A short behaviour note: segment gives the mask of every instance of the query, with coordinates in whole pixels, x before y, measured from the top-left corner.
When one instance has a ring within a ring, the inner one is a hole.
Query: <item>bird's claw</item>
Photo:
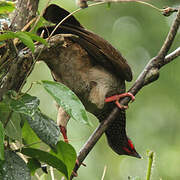
[[[126,93],[121,94],[108,97],[105,99],[105,102],[110,102],[115,101],[115,104],[121,109],[127,109],[128,107],[129,106],[123,105],[122,106],[119,102],[120,99],[126,97],[130,97],[132,102],[136,99],[135,98],[133,94],[128,92]]]

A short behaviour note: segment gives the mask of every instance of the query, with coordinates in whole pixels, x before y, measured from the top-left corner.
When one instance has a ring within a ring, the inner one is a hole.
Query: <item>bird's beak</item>
[[[134,153],[131,155],[137,158],[142,159],[142,158],[135,150]]]

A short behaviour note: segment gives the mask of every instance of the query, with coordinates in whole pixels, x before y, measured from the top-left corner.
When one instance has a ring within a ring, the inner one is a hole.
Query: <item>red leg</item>
[[[75,177],[79,176],[78,175],[76,172],[72,171],[73,176]],[[80,166],[80,164],[79,162],[77,158],[76,160],[76,165]],[[86,167],[86,164],[82,163],[81,164],[82,165]]]
[[[67,132],[65,127],[60,125],[59,127],[64,139],[64,142],[69,143],[67,136]]]
[[[116,95],[109,97],[108,96],[105,100],[105,102],[110,102],[115,101],[116,105],[121,109],[126,109],[129,107],[127,106],[122,105],[118,102],[120,101],[118,100],[124,97],[130,97],[132,102],[136,99],[135,98],[132,94],[128,92],[129,93],[125,93],[117,95]]]

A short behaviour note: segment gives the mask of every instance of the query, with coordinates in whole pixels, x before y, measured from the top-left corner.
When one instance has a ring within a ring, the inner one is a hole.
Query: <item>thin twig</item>
[[[50,166],[50,170],[51,180],[55,180],[54,176],[53,167]]]
[[[48,40],[52,37],[54,33],[61,24],[67,19],[71,16],[78,12],[82,10],[81,8],[75,10],[69,14],[57,24],[51,33],[48,38]],[[95,6],[106,3],[104,2],[100,2],[96,3],[89,5],[89,7]]]
[[[22,94],[25,94],[29,92],[33,86],[33,85],[37,83],[38,82],[33,82],[29,85],[31,86]]]
[[[180,8],[175,19],[172,25],[165,41],[163,45],[158,54],[158,59],[159,57],[161,62],[167,54],[173,42],[177,32],[179,28],[180,22]]]
[[[30,143],[32,144],[27,144],[23,145],[23,148],[32,146],[38,144],[42,143],[42,141],[37,141],[39,142]]]
[[[105,175],[107,170],[107,166],[105,164],[104,168],[103,173],[101,180],[104,180]]]
[[[30,31],[31,33],[33,31],[40,19],[43,15],[43,14],[45,11],[45,10],[48,6],[51,1],[52,0],[48,0],[48,1],[45,6],[43,10],[42,10],[40,14],[36,20],[33,26]]]
[[[97,2],[112,3],[116,3],[131,2],[135,2],[143,4],[147,6],[151,6],[150,7],[155,9],[161,12],[165,11],[163,9],[159,9],[159,8],[151,4],[146,2],[147,1],[149,0],[82,0],[84,1],[88,2],[87,1]],[[81,5],[81,0],[79,0],[79,3],[77,4]]]
[[[179,11],[177,10],[179,9],[175,8],[168,7],[161,9],[157,7],[152,4],[151,4],[146,1],[150,1],[148,0],[77,0],[77,5],[81,8],[87,8],[88,6],[87,2],[89,1],[96,2],[110,3],[114,3],[129,2],[135,2],[143,4],[152,8],[160,12],[165,16],[169,16],[173,13]]]
[[[161,12],[164,12],[164,9],[160,9],[153,5],[148,3],[143,0],[142,1],[138,0],[91,0],[95,2],[97,2],[89,5],[88,6],[89,7],[96,6],[98,5],[107,3],[112,2],[112,3],[115,2],[135,2],[139,3],[144,4],[153,8]],[[49,40],[60,25],[67,19],[71,16],[78,12],[82,10],[82,8],[88,7],[87,6],[87,2],[86,4],[87,1],[85,0],[79,0],[78,3],[80,7],[80,8],[72,12],[59,22],[51,33],[49,37],[48,36],[48,40]]]

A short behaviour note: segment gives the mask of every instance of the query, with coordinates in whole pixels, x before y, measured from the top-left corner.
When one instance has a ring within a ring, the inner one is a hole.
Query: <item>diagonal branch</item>
[[[135,95],[146,85],[158,79],[159,75],[159,69],[165,65],[173,60],[180,55],[180,47],[175,50],[175,51],[168,55],[167,54],[172,44],[177,33],[178,29],[180,25],[180,10],[179,8],[177,15],[165,40],[157,56],[151,59],[137,79],[133,85],[129,90],[133,95]],[[76,173],[82,163],[88,154],[92,149],[96,143],[100,138],[107,128],[113,121],[120,111],[119,108],[115,107],[106,119],[102,122],[100,124],[89,138],[80,151],[78,157],[78,165],[76,162],[73,172],[75,172]],[[121,104],[126,105],[130,102],[130,98],[126,97],[120,101]],[[70,179],[73,179],[74,175],[75,174],[72,174]]]

